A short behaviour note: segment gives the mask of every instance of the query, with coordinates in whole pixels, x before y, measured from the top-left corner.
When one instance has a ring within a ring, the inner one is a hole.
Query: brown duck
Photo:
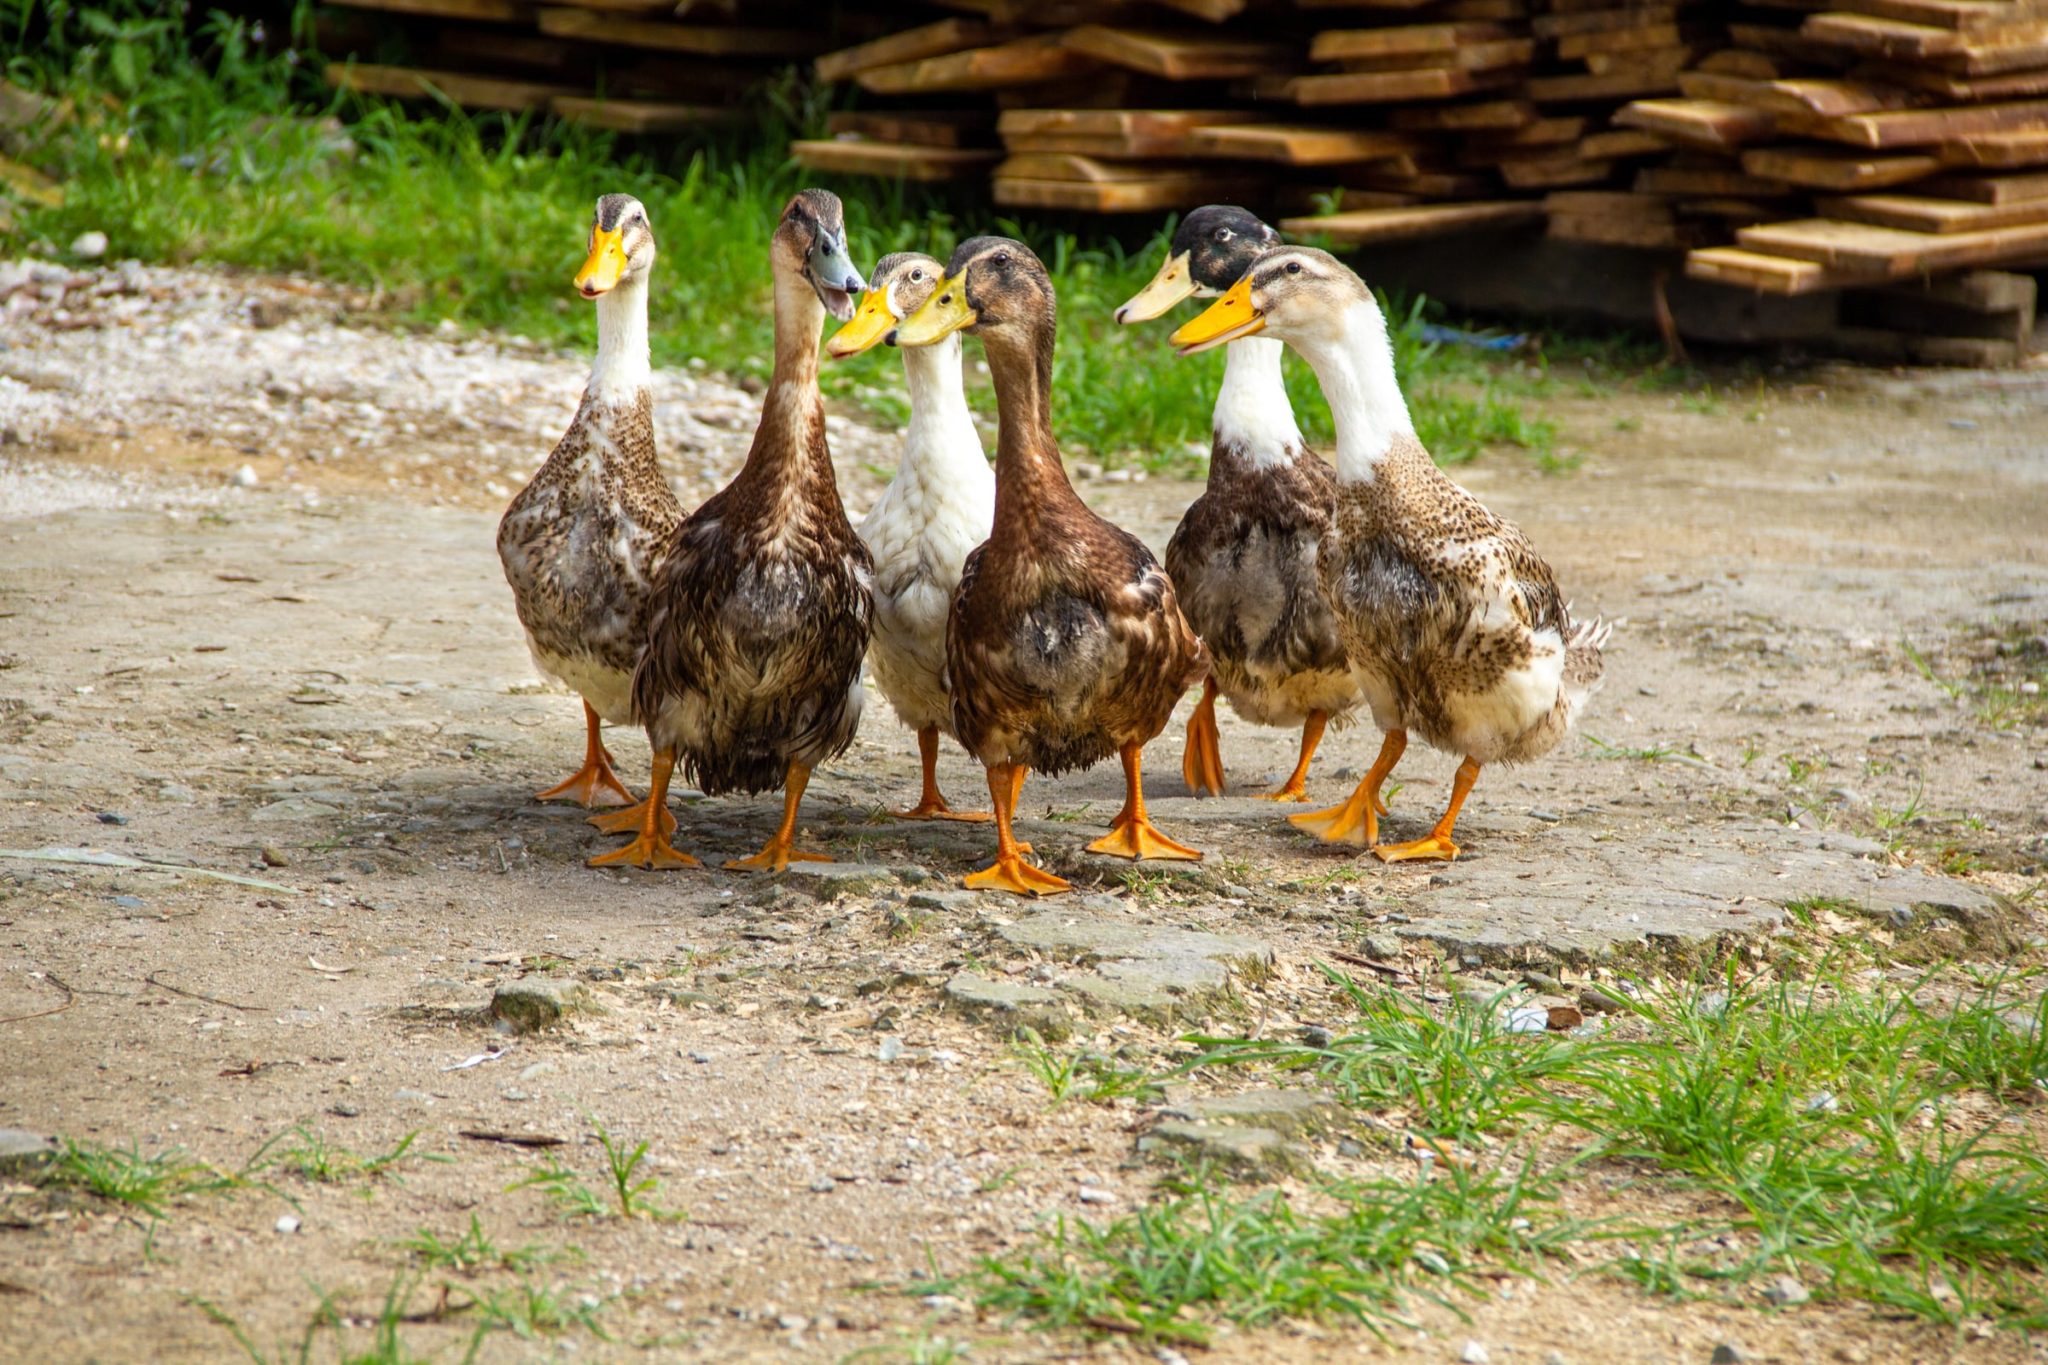
[[[1163,729],[1180,697],[1208,672],[1208,654],[1181,614],[1170,579],[1142,543],[1085,507],[1068,482],[1051,429],[1050,394],[1057,311],[1053,288],[1041,261],[1021,242],[977,236],[954,251],[943,286],[894,331],[897,344],[924,347],[962,329],[982,339],[999,403],[995,519],[989,540],[970,554],[950,611],[946,653],[955,731],[962,745],[986,766],[999,839],[996,862],[966,879],[967,886],[1041,895],[1069,890],[1069,883],[1024,861],[1012,826],[1027,771],[1058,773],[1091,766],[1114,752],[1121,756],[1128,796],[1109,833],[1088,849],[1124,857],[1198,859],[1202,854],[1163,836],[1146,816],[1141,783],[1141,748]]]
[[[657,251],[645,208],[633,197],[617,193],[598,200],[586,260],[573,281],[584,298],[595,300],[600,341],[592,374],[572,424],[527,486],[512,501],[497,530],[498,551],[533,658],[541,670],[576,690],[584,700],[587,754],[578,773],[537,795],[538,800],[569,799],[588,807],[631,803],[600,736],[600,722],[633,723],[631,678],[647,628],[650,579],[672,546],[684,514],[658,464],[654,440],[648,334],[648,282]]]
[[[1212,451],[1206,489],[1188,508],[1168,544],[1164,561],[1192,625],[1211,652],[1214,667],[1188,726],[1183,778],[1196,794],[1222,795],[1225,781],[1214,704],[1220,691],[1238,715],[1255,724],[1301,728],[1299,759],[1290,776],[1267,799],[1304,802],[1307,773],[1327,724],[1344,722],[1362,699],[1318,576],[1318,549],[1331,530],[1337,483],[1331,466],[1307,447],[1294,418],[1281,367],[1283,342],[1248,336],[1228,344],[1224,377],[1214,408]],[[1115,313],[1120,324],[1154,319],[1187,297],[1219,298],[1265,254],[1283,245],[1277,232],[1243,208],[1214,204],[1194,210],[1180,223],[1156,278]]]
[[[774,367],[752,446],[740,474],[684,521],[652,584],[650,628],[632,680],[633,706],[647,728],[653,753],[653,783],[632,843],[590,864],[672,868],[698,865],[669,845],[658,818],[676,765],[707,795],[785,788],[782,822],[760,852],[726,867],[784,869],[791,860],[830,861],[827,856],[793,847],[800,801],[813,768],[845,751],[855,735],[862,708],[862,665],[872,621],[871,560],[842,508],[828,446],[818,376],[820,332],[826,311],[846,320],[863,282],[847,257],[842,206],[835,195],[805,189],[790,199],[771,237],[775,333]]]

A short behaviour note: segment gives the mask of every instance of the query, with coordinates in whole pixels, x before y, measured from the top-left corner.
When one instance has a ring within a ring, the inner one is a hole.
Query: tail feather
[[[1595,617],[1591,621],[1572,621],[1565,634],[1565,659],[1561,692],[1568,723],[1599,690],[1604,681],[1604,660],[1602,652],[1613,627],[1601,617]]]

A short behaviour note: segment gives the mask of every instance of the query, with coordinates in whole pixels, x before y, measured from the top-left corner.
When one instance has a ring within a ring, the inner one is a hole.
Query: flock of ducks
[[[1290,246],[1244,209],[1210,205],[1183,220],[1153,281],[1116,312],[1126,325],[1156,319],[1190,296],[1214,301],[1170,338],[1182,354],[1227,347],[1207,488],[1174,531],[1163,567],[1139,540],[1089,510],[1069,484],[1052,429],[1055,291],[1043,264],[1022,242],[986,235],[963,242],[946,262],[914,252],[884,257],[866,282],[849,259],[841,202],[823,190],[791,198],[772,233],[775,363],[751,449],[739,475],[692,513],[680,507],[654,456],[646,291],[657,251],[645,207],[625,194],[599,199],[577,290],[597,304],[599,354],[573,424],[500,523],[499,552],[536,665],[584,698],[587,748],[579,772],[537,796],[611,808],[590,823],[630,840],[591,865],[690,868],[666,802],[675,769],[706,795],[784,790],[783,819],[762,850],[725,866],[776,870],[828,855],[795,846],[800,803],[811,772],[847,750],[861,721],[864,663],[919,744],[923,790],[903,819],[989,820],[951,807],[935,780],[940,736],[950,736],[985,766],[998,851],[966,886],[1048,896],[1070,885],[1029,860],[1012,827],[1027,774],[1055,776],[1117,756],[1126,779],[1125,805],[1090,851],[1129,858],[1200,859],[1151,823],[1143,798],[1141,756],[1190,687],[1204,686],[1188,730],[1182,776],[1197,794],[1226,789],[1214,708],[1219,695],[1248,722],[1301,730],[1300,762],[1271,799],[1299,803],[1322,734],[1365,708],[1384,735],[1377,760],[1344,803],[1291,818],[1323,839],[1365,846],[1387,861],[1455,858],[1454,824],[1483,764],[1532,760],[1555,746],[1601,681],[1604,625],[1575,620],[1528,538],[1441,474],[1413,432],[1381,309],[1355,273],[1325,252]],[[834,480],[818,378],[825,313],[842,321],[825,350],[842,360],[886,342],[901,350],[911,409],[896,475],[858,529],[848,520]],[[1381,843],[1382,787],[1412,734],[1462,758],[1447,810],[1424,837]],[[1337,428],[1334,467],[1305,446],[1282,382],[1281,349],[1291,346],[1314,369]],[[967,408],[961,336],[981,340],[1000,412],[993,470]],[[644,727],[653,755],[650,792],[636,803],[613,770],[601,723]]]

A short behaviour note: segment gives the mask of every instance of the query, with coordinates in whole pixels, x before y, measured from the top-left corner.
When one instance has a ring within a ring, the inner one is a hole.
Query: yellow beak
[[[979,319],[967,302],[964,271],[948,280],[917,310],[896,326],[892,339],[900,346],[921,346],[933,344],[956,331],[972,325]]]
[[[1264,330],[1265,316],[1253,304],[1251,296],[1251,278],[1248,274],[1201,314],[1175,331],[1169,339],[1182,355],[1193,354]]]
[[[615,288],[629,263],[622,244],[622,230],[607,231],[593,227],[587,259],[574,278],[574,284],[584,297],[593,299]]]
[[[886,289],[871,289],[864,297],[856,315],[832,335],[826,343],[827,352],[834,358],[845,358],[862,353],[884,340],[898,322],[890,308]]]
[[[1188,253],[1169,256],[1150,283],[1115,311],[1115,318],[1121,325],[1152,320],[1162,315],[1175,305],[1195,292],[1195,285],[1191,276]]]

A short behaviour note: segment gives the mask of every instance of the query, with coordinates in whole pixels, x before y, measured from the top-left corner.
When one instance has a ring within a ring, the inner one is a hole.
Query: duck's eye
[[[1215,240],[1220,243],[1228,242],[1234,236],[1231,230],[1226,227],[1217,230],[1214,236]]]
[[[1006,268],[1010,263],[1010,259],[1007,253],[999,253],[991,258],[991,264],[997,268]]]
[[[925,277],[921,269],[913,269],[909,277],[912,282],[922,282]]]
[[[1300,275],[1302,268],[1301,263],[1289,261],[1284,268],[1289,275]]]

